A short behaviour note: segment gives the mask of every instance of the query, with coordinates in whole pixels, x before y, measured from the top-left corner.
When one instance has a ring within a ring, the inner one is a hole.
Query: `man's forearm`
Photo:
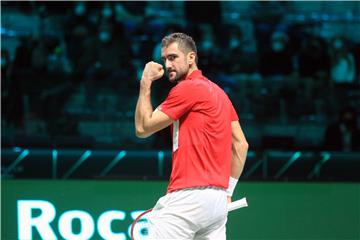
[[[231,168],[229,181],[229,185],[226,191],[227,193],[228,198],[228,202],[231,202],[231,197],[233,194],[234,190],[243,170],[247,154],[248,146],[247,142],[245,141],[234,141],[232,144],[232,153]]]
[[[147,137],[144,133],[146,120],[150,118],[153,111],[153,108],[151,102],[151,82],[145,80],[141,80],[140,83],[140,87],[139,96],[136,107],[135,114],[135,119],[136,135],[140,137]]]
[[[236,179],[239,179],[242,173],[245,163],[247,155],[248,148],[248,144],[246,142],[244,143],[233,143],[232,152],[231,171],[230,176]]]
[[[153,108],[151,102],[151,88],[152,82],[157,80],[161,78],[165,72],[162,65],[151,61],[146,64],[144,69],[140,83],[140,87],[139,96],[136,107],[135,112],[135,121],[136,135],[141,138],[145,138],[158,131],[170,125],[173,121],[170,117],[160,111],[153,112]]]

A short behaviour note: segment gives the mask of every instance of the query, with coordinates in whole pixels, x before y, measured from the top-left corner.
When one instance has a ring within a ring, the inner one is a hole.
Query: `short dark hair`
[[[162,47],[166,47],[175,42],[178,43],[178,46],[181,51],[186,54],[190,52],[195,52],[196,55],[195,59],[196,65],[198,60],[197,53],[197,51],[196,44],[192,37],[184,33],[175,32],[177,33],[172,33],[166,36],[162,39]]]

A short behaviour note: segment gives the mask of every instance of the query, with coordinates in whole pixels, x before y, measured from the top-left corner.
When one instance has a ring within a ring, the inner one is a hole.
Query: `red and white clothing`
[[[148,216],[148,240],[172,240],[176,239],[187,240],[226,240],[226,226],[228,209],[227,202],[227,196],[226,191],[207,187],[190,188],[172,192],[160,198]]]
[[[173,140],[172,171],[168,188],[168,192],[188,188],[203,186],[213,186],[227,189],[229,180],[231,159],[232,154],[231,145],[232,136],[231,127],[231,122],[239,119],[231,102],[225,92],[218,86],[202,75],[201,70],[195,70],[185,79],[172,88],[164,102],[157,108],[166,114],[175,121],[172,127]]]
[[[194,70],[186,79],[181,81],[170,91],[166,99],[158,108],[174,120],[172,128],[173,138],[172,171],[168,188],[168,193],[158,201],[149,215],[149,239],[159,239],[226,240],[227,204],[227,195],[225,190],[228,186],[230,174],[232,151],[232,139],[231,122],[239,119],[229,99],[222,89],[202,75],[201,70]]]

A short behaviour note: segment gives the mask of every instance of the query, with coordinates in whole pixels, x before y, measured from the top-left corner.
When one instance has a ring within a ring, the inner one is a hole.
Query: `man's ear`
[[[195,52],[189,52],[188,55],[187,59],[188,57],[188,64],[192,64],[191,65],[196,63],[195,59],[196,61],[196,56]]]

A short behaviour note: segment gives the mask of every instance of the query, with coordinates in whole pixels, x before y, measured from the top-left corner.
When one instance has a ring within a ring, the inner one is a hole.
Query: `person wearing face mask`
[[[83,60],[85,54],[87,50],[85,47],[86,43],[91,39],[95,28],[94,24],[90,21],[90,17],[92,13],[90,10],[87,2],[74,2],[71,10],[68,14],[64,24],[65,34],[65,41],[67,48],[67,54],[70,60],[74,67],[74,78],[78,81],[83,81],[85,74],[85,70],[89,63]]]
[[[258,72],[258,54],[250,49],[248,41],[246,40],[242,30],[240,26],[235,24],[231,24],[226,26],[226,30],[228,31],[223,34],[225,35],[220,42],[222,51],[221,64],[220,62],[221,68],[226,74],[232,75],[245,74],[250,74]]]
[[[293,72],[292,55],[293,55],[289,47],[289,42],[288,37],[286,33],[281,31],[276,31],[272,34],[269,48],[264,53],[261,57],[260,72],[265,76],[272,76],[279,75],[283,76],[291,74]]]
[[[108,30],[101,30],[99,34],[99,40],[103,43],[108,43],[110,41],[111,37],[110,31]]]
[[[209,71],[216,71],[216,56],[217,52],[216,39],[214,33],[214,29],[212,25],[204,23],[198,25],[199,37],[200,41],[198,46],[199,50],[201,53],[200,58],[201,56],[202,61],[201,63],[203,68],[209,69]]]
[[[112,5],[109,4],[111,3],[105,3],[102,9],[102,12],[101,13],[103,18],[108,19],[110,19],[113,15],[113,10]]]
[[[118,24],[115,30],[114,22],[102,19],[98,27],[97,33],[94,38],[88,39],[84,47],[85,51],[81,59],[83,66],[86,66],[85,75],[85,80],[86,98],[90,108],[94,106],[99,89],[114,90],[127,92],[125,88],[129,87],[129,82],[117,80],[126,78],[133,73],[133,69],[131,62],[127,59],[131,59],[132,53],[127,42],[125,34],[122,34]],[[125,107],[123,103],[121,107]]]
[[[240,30],[237,26],[232,26],[232,25],[226,28],[229,30],[228,36],[225,41],[224,47],[224,51],[226,52],[223,56],[223,60],[224,64],[223,69],[226,73],[233,74],[237,74],[244,71],[242,71],[243,64],[242,57],[244,56],[242,42],[242,34]]]
[[[350,84],[354,82],[356,74],[355,60],[354,56],[348,49],[343,38],[337,37],[332,41],[331,62],[331,78],[334,83],[339,84]]]
[[[100,25],[98,32],[97,46],[99,46],[95,50],[96,55],[96,59],[95,66],[99,68],[103,72],[107,73],[112,71],[116,69],[121,66],[121,62],[125,60],[120,58],[123,54],[121,52],[123,47],[120,39],[116,38],[114,30],[114,25],[109,22],[105,22]]]
[[[10,100],[9,92],[10,84],[10,60],[9,51],[6,49],[1,49],[1,90],[2,110],[3,108],[2,115],[2,119],[4,120],[8,120],[8,115],[9,111],[11,111],[7,105],[5,108],[4,104]]]
[[[360,131],[357,124],[357,113],[355,108],[349,107],[345,107],[341,112],[338,121],[334,123],[329,125],[326,130],[324,138],[324,149],[332,151],[343,151],[347,152],[352,151],[360,151]]]
[[[74,8],[74,12],[76,16],[84,16],[86,12],[86,7],[85,2],[84,2],[78,1],[80,2],[76,2]]]
[[[5,49],[1,49],[1,76],[3,77],[7,76],[7,75],[9,68],[10,64],[10,60],[9,51]]]

